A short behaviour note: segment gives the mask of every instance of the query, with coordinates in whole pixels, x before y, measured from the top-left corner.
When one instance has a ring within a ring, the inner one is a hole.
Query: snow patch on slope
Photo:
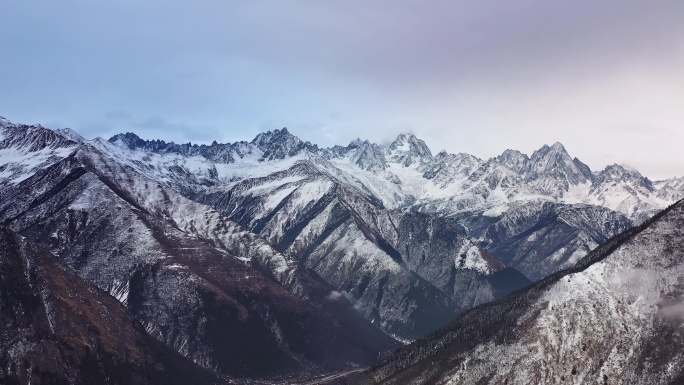
[[[478,247],[472,244],[465,242],[461,247],[456,254],[457,258],[453,261],[456,268],[463,268],[477,271],[484,274],[492,274],[494,271],[488,262],[484,258],[482,254],[482,250]]]
[[[46,168],[64,158],[68,156],[75,151],[76,146],[52,149],[47,147],[36,151],[29,151],[26,149],[12,147],[0,149],[0,179],[15,185],[27,179],[41,169]]]

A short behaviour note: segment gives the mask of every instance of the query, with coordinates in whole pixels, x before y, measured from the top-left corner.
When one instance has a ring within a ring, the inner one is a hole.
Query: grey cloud
[[[271,62],[358,76],[373,82],[384,81],[389,84],[427,81],[469,81],[498,74],[494,70],[504,71],[494,79],[501,82],[511,71],[527,76],[544,66],[562,66],[565,60],[572,58],[573,66],[585,66],[590,70],[633,55],[635,50],[669,49],[667,36],[678,36],[683,29],[679,17],[684,9],[684,3],[671,1],[654,2],[611,0],[597,1],[442,1],[417,4],[414,0],[372,2],[280,2],[276,3],[251,2],[234,13],[233,25],[240,29],[239,39],[228,38],[228,44],[223,40],[215,43],[219,49],[227,48]]]

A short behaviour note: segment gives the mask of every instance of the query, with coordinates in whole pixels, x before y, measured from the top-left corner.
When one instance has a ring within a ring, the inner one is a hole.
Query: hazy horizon
[[[69,127],[89,138],[131,131],[144,138],[197,143],[249,141],[259,132],[285,127],[300,138],[322,146],[345,145],[357,137],[383,143],[403,132],[413,132],[434,151],[463,152],[487,159],[511,148],[528,154],[546,144],[562,142],[570,154],[597,171],[610,164],[628,164],[653,180],[684,175],[684,129],[684,22],[684,2],[670,0],[650,2],[632,0],[566,1],[514,0],[415,2],[411,0],[331,3],[286,0],[275,3],[203,0],[170,2],[154,0],[95,3],[78,0],[10,2],[3,7],[4,20],[0,27],[0,79],[6,92],[0,93],[0,114],[13,122],[43,125],[52,128]]]

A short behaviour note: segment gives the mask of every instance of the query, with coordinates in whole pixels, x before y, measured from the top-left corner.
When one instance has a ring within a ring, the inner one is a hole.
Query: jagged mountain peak
[[[555,143],[550,146],[550,148],[559,151],[565,151],[567,152],[563,144],[557,141]]]
[[[652,192],[656,190],[653,184],[649,179],[643,176],[635,169],[628,166],[626,167],[622,165],[614,164],[608,166],[596,175],[595,180],[595,189],[603,188],[604,189],[611,185],[619,184],[628,186],[633,196],[639,189],[643,192]]]
[[[348,148],[358,148],[358,147],[371,145],[371,142],[368,140],[367,139],[363,140],[359,138],[357,138],[349,143]]]
[[[556,142],[550,146],[545,144],[540,148],[534,151],[531,157],[532,161],[537,161],[540,159],[544,159],[553,158],[558,159],[565,158],[572,159],[564,146],[560,142]]]
[[[544,145],[539,149],[533,152],[532,156],[529,159],[536,171],[551,171],[556,168],[571,169],[573,171],[577,171],[586,178],[590,178],[591,175],[585,175],[585,171],[590,169],[577,158],[571,157],[564,145],[559,142],[557,142],[550,146]]]
[[[557,141],[551,145],[546,144],[536,150],[529,156],[519,151],[508,149],[492,160],[503,165],[515,172],[524,180],[530,183],[541,192],[556,197],[562,197],[572,186],[584,184],[593,180],[593,174],[590,168],[578,159],[571,157],[563,144]]]
[[[596,175],[597,184],[608,182],[619,182],[636,183],[645,187],[652,191],[653,188],[652,183],[649,179],[645,177],[636,169],[617,164],[608,165],[608,166]]]
[[[71,128],[60,128],[62,129],[58,129],[54,130],[56,133],[67,139],[78,143],[82,143],[86,141],[86,139]]]
[[[157,153],[174,153],[186,156],[202,156],[214,162],[221,163],[234,163],[236,159],[255,156],[261,157],[259,161],[281,159],[299,154],[303,150],[318,152],[317,146],[303,141],[289,132],[286,128],[265,132],[258,135],[250,142],[243,141],[232,143],[220,143],[215,140],[209,145],[203,144],[199,145],[190,143],[178,144],[161,140],[143,140],[134,133],[130,132],[115,135],[108,140],[119,147],[135,150],[140,149]]]
[[[505,150],[502,154],[494,158],[494,160],[508,167],[523,176],[527,176],[531,173],[533,174],[551,172],[555,170],[562,171],[569,169],[578,169],[572,170],[585,175],[585,168],[588,169],[579,159],[571,157],[563,144],[559,142],[556,142],[551,145],[544,144],[543,146],[536,150],[529,156],[517,150],[509,149]]]
[[[601,172],[608,175],[620,178],[626,176],[631,176],[642,177],[642,175],[639,171],[634,168],[630,166],[615,164],[611,164],[613,165],[609,165]]]
[[[302,140],[296,136],[290,133],[286,127],[280,129],[271,130],[259,134],[253,139],[251,143],[259,146],[263,146],[271,144],[275,142],[281,142],[288,141],[301,144]]]
[[[318,147],[309,142],[305,142],[296,136],[290,133],[286,127],[258,134],[250,143],[256,146],[264,152],[262,160],[270,160],[283,159],[287,157],[295,156],[305,150],[312,152],[318,152]]]
[[[431,180],[438,186],[447,186],[472,174],[476,169],[482,165],[482,160],[472,155],[464,153],[451,154],[445,151],[442,151],[433,157],[431,162],[424,169],[423,174],[423,178]]]
[[[525,173],[529,167],[530,158],[525,154],[517,150],[507,149],[500,155],[495,158],[498,162],[506,166],[521,175]]]
[[[77,143],[73,140],[65,137],[52,130],[39,125],[35,125],[15,124],[6,119],[0,123],[0,127],[3,131],[0,131],[0,139],[4,142],[2,147],[9,148],[7,147],[23,148],[24,151],[36,151],[42,148],[58,149],[61,148],[71,148]]]
[[[399,134],[395,140],[390,144],[389,148],[393,150],[398,150],[400,149],[406,151],[412,148],[422,148],[426,150],[431,153],[429,149],[423,140],[416,137],[415,134],[408,132],[410,133],[403,133]]]
[[[144,147],[146,143],[146,141],[142,139],[136,134],[132,132],[127,132],[125,133],[120,133],[113,136],[109,139],[109,142],[123,148],[134,149]]]
[[[524,175],[525,179],[532,182],[538,188],[543,192],[552,196],[557,197],[563,196],[573,186],[580,185],[592,181],[593,175],[589,167],[576,158],[572,158],[561,143],[557,142],[550,146],[544,145],[533,153],[529,161],[529,166]]]
[[[395,140],[395,142],[399,141],[414,140],[418,140],[414,133],[410,132],[403,132],[399,134]]]
[[[418,138],[412,133],[402,133],[392,142],[388,148],[388,154],[390,155],[390,159],[405,166],[409,166],[413,164],[424,162],[432,158],[432,154],[429,148],[424,141]]]
[[[132,132],[122,133],[114,136],[108,140],[122,148],[160,154],[176,154],[185,157],[201,156],[216,164],[253,163],[298,157],[305,153],[313,153],[329,160],[335,160],[378,175],[361,183],[375,183],[374,191],[383,196],[383,189],[388,188],[393,191],[385,203],[392,205],[411,204],[417,197],[424,202],[430,199],[441,199],[446,206],[448,200],[470,202],[480,201],[458,187],[464,180],[482,177],[478,169],[486,161],[468,154],[453,154],[443,151],[433,156],[425,142],[411,133],[401,133],[389,144],[379,144],[357,138],[347,145],[321,149],[295,136],[286,127],[261,133],[250,142],[222,143],[214,141],[210,144],[178,144],[161,140],[144,140]],[[599,203],[614,210],[627,195],[634,196],[634,186],[643,187],[646,195],[635,198],[639,201],[649,201],[647,207],[662,207],[662,200],[672,201],[673,197],[684,196],[679,184],[663,182],[653,183],[645,179],[638,173],[631,173],[629,168],[621,166],[624,170],[600,172],[594,172],[577,158],[572,158],[562,143],[556,142],[537,149],[531,156],[510,148],[491,160],[508,169],[515,175],[508,180],[518,180],[525,185],[525,191],[572,203],[581,202]],[[38,126],[32,126],[3,123],[2,130],[6,131],[21,130],[39,133]],[[42,129],[48,137],[55,136],[60,141],[81,142],[78,138],[48,129]],[[505,190],[509,201],[524,197],[517,183],[509,190]],[[414,168],[416,172],[393,169],[397,165]],[[627,178],[616,186],[612,185],[622,174]],[[607,193],[614,196],[609,200],[616,205],[607,205]],[[651,195],[656,192],[660,200],[653,201]],[[430,180],[435,186],[422,185],[426,180]],[[215,180],[218,174],[212,168],[211,174]],[[415,178],[410,181],[397,182],[403,178]],[[631,211],[625,213],[633,218]],[[457,203],[454,208],[466,203]],[[409,174],[397,175],[404,172]]]
[[[506,149],[502,154],[497,157],[497,158],[501,157],[505,158],[512,157],[520,157],[529,158],[527,155],[518,150],[508,149]]]
[[[238,142],[234,144],[224,144],[213,141],[211,145],[199,145],[190,143],[180,144],[173,142],[166,142],[162,140],[146,140],[142,139],[134,133],[129,132],[115,135],[108,140],[108,141],[118,147],[133,150],[142,150],[162,154],[166,153],[179,154],[183,156],[200,156],[217,163],[234,163],[236,156],[242,158],[245,151],[241,151],[244,142]]]
[[[387,160],[382,147],[367,140],[355,139],[347,147],[337,146],[322,150],[322,155],[326,158],[336,158],[341,159],[345,158],[363,170],[374,172],[380,172],[386,169],[387,165]]]
[[[433,158],[433,163],[439,166],[445,166],[445,161],[449,167],[454,167],[458,168],[462,165],[466,165],[470,166],[478,164],[484,162],[479,158],[470,154],[460,152],[455,154],[449,153],[443,150],[436,154]]]

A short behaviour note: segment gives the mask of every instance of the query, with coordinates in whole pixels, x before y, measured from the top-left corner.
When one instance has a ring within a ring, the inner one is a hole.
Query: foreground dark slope
[[[547,278],[502,300],[475,308],[442,329],[402,349],[356,380],[359,384],[548,384],[552,383],[661,384],[681,381],[684,365],[683,303],[684,261],[684,204],[679,202],[643,225],[629,230],[612,239],[592,252],[575,267]]]
[[[86,144],[77,145],[48,130],[37,127],[15,127],[15,133],[6,131],[2,145],[30,159],[38,151],[60,148],[71,149],[64,157],[48,158],[44,168],[36,168],[0,188],[0,221],[13,230],[48,248],[80,276],[119,299],[153,337],[200,365],[222,375],[252,379],[306,376],[345,370],[370,364],[383,352],[397,345],[362,318],[347,300],[314,273],[274,250],[266,241],[238,226],[207,207],[188,200],[172,190],[125,167]]]
[[[211,384],[220,383],[217,378],[164,346],[148,335],[142,326],[131,317],[123,305],[106,293],[87,283],[59,262],[55,256],[5,228],[0,226],[0,383],[7,385],[32,384],[156,384]]]

